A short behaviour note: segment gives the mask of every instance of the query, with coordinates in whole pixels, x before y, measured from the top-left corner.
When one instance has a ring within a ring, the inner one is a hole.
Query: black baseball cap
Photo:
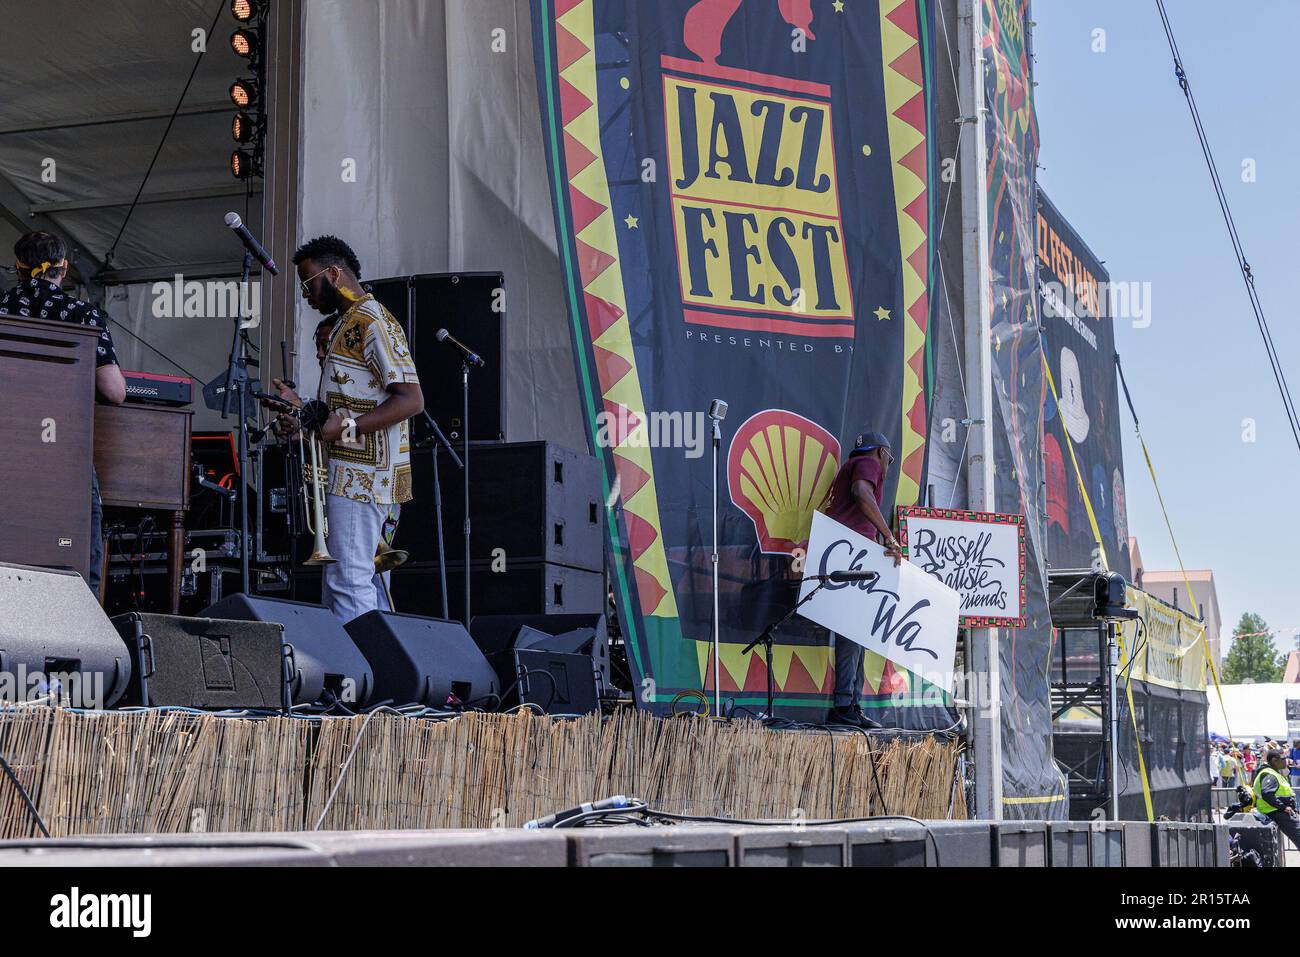
[[[877,448],[884,448],[892,452],[892,448],[888,439],[882,432],[868,431],[858,435],[853,449],[849,456],[865,454]]]

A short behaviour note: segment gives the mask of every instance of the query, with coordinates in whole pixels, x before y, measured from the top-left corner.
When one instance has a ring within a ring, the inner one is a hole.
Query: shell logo
[[[727,467],[729,492],[733,502],[753,521],[762,553],[790,554],[808,539],[813,513],[824,499],[839,467],[840,442],[820,425],[787,410],[771,409],[756,413],[742,424],[730,444]]]

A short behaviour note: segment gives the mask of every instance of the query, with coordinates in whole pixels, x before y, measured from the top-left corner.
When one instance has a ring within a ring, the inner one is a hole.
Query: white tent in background
[[[1300,708],[1300,684],[1282,683],[1252,683],[1221,686],[1222,706],[1214,687],[1206,689],[1209,700],[1208,731],[1227,737],[1231,728],[1231,736],[1238,741],[1250,741],[1256,738],[1269,737],[1279,741],[1288,736],[1287,701],[1292,698]]]

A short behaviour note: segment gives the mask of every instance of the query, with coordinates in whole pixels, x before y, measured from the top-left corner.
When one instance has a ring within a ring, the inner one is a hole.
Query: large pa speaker
[[[470,624],[470,634],[500,676],[511,673],[514,667],[513,649],[531,649],[584,655],[590,658],[605,685],[610,686],[609,643],[605,614],[516,615],[475,615]]]
[[[491,562],[475,562],[472,574],[472,613],[544,615],[565,614],[599,614],[607,605],[604,573],[544,562],[513,561],[507,557],[504,570],[495,570]],[[436,563],[410,562],[392,571],[390,589],[396,607],[404,611],[433,616],[441,614],[441,593]],[[449,617],[461,620],[464,606],[464,573],[462,564],[449,561],[447,571]]]
[[[486,562],[504,555],[511,561],[544,562],[592,571],[604,569],[603,502],[601,467],[597,459],[547,441],[508,443],[471,443],[470,456],[471,559]],[[425,448],[411,451],[414,499],[403,505],[395,545],[409,552],[413,562],[436,561],[435,516],[432,473],[433,450]],[[463,565],[464,474],[444,451],[438,453],[445,546],[448,562]]]
[[[121,698],[132,675],[129,651],[79,574],[0,562],[0,701],[28,701],[53,693],[64,694],[73,706],[84,708],[109,708]],[[15,507],[13,500],[6,507]]]
[[[451,695],[467,704],[485,704],[493,711],[500,702],[501,689],[494,671],[460,622],[375,610],[362,615],[347,624],[347,632],[369,661],[376,677],[374,700],[390,700],[394,705],[423,704],[438,708],[445,707]]]
[[[506,434],[505,401],[504,275],[499,272],[467,272],[408,276],[367,281],[363,285],[385,306],[405,331],[421,384],[427,410],[457,444],[463,433],[463,401],[460,353],[435,339],[440,327],[473,349],[484,359],[484,366],[470,372],[470,440],[503,440]]]
[[[592,660],[589,656],[536,649],[517,649],[513,652],[518,682],[518,698],[520,702],[537,705],[546,714],[569,715],[585,714],[599,710],[599,692]]]
[[[241,708],[278,709],[285,706],[285,681],[282,652],[283,626],[272,622],[194,618],[132,612],[111,619],[120,636],[134,652],[132,679],[122,701],[124,705],[185,707],[217,710]]]
[[[289,689],[293,704],[328,703],[332,697],[350,708],[366,704],[372,696],[374,680],[370,665],[336,617],[323,606],[239,593],[225,598],[201,612],[202,617],[278,623],[283,626],[283,643],[289,646]]]

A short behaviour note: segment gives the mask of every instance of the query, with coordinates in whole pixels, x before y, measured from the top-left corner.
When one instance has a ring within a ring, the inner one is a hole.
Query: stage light
[[[1105,621],[1121,621],[1139,618],[1139,612],[1126,607],[1127,595],[1127,582],[1121,574],[1112,572],[1096,573],[1093,582],[1093,604],[1091,615],[1094,619]]]
[[[256,122],[248,113],[240,112],[233,117],[231,130],[233,138],[239,143],[248,143],[254,138],[257,126]]]
[[[262,6],[261,0],[231,0],[230,10],[234,18],[238,21],[247,23],[252,20],[260,13]]]
[[[238,149],[232,152],[230,160],[230,171],[235,178],[245,180],[257,175],[255,155],[246,150]]]
[[[233,103],[242,109],[253,105],[257,99],[257,85],[255,81],[250,79],[239,79],[232,83],[229,89],[229,94]]]
[[[259,38],[256,31],[241,28],[236,30],[231,34],[230,41],[231,48],[236,55],[246,59],[251,59],[256,55],[259,45]]]

